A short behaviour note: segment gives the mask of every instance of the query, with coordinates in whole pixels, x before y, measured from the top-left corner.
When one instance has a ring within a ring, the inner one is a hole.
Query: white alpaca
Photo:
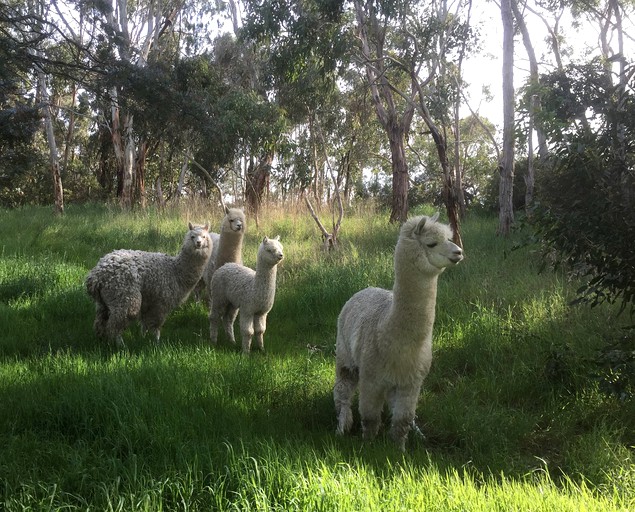
[[[222,318],[224,328],[232,344],[235,344],[233,327],[236,316],[240,309],[240,328],[242,340],[242,349],[245,354],[250,352],[252,337],[255,333],[255,345],[259,350],[264,350],[263,336],[266,329],[266,318],[274,303],[276,288],[277,265],[283,258],[283,247],[278,238],[272,239],[265,237],[258,250],[256,270],[233,263],[227,263],[215,271],[212,277],[210,289],[211,305],[209,317],[211,342],[215,345],[217,341],[219,323]]]
[[[200,278],[212,251],[212,242],[209,235],[208,226],[194,226],[190,223],[180,253],[175,256],[160,253],[135,250],[116,250],[102,257],[97,264],[89,273],[85,282],[87,291],[96,303],[96,315],[94,327],[98,335],[114,340],[121,348],[125,347],[121,334],[132,320],[139,319],[143,329],[152,331],[158,343],[160,336],[160,330],[167,316],[186,299]]]
[[[210,234],[213,244],[213,251],[199,283],[196,288],[196,294],[198,298],[205,289],[208,296],[208,303],[211,304],[211,299],[209,296],[210,284],[214,271],[229,262],[237,263],[242,265],[243,261],[242,256],[242,248],[246,225],[245,215],[242,209],[236,208],[229,208],[225,205],[225,215],[221,223],[220,230],[220,234],[214,233]]]
[[[448,225],[437,223],[437,214],[431,218],[423,216],[410,219],[402,226],[394,255],[395,281],[392,291],[376,288],[367,288],[353,295],[344,306],[339,316],[336,346],[336,378],[334,388],[334,399],[338,422],[337,433],[341,435],[349,431],[353,421],[351,403],[355,390],[359,386],[359,407],[364,439],[372,439],[377,434],[383,405],[388,402],[391,414],[391,437],[403,451],[409,430],[414,423],[416,407],[422,384],[430,368],[432,355],[432,340],[438,277],[446,267],[456,264],[463,259],[463,250],[451,241],[452,232]]]

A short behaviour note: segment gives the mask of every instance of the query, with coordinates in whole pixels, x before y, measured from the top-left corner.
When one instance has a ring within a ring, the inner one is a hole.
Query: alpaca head
[[[280,237],[273,238],[269,238],[265,236],[260,246],[258,253],[258,259],[265,262],[270,266],[276,266],[283,258],[283,247],[280,241]]]
[[[197,253],[208,258],[211,253],[212,249],[212,241],[209,232],[209,224],[207,223],[203,226],[192,225],[191,221],[188,225],[189,230],[185,237],[184,243],[184,247],[188,248],[191,252]]]
[[[440,214],[436,213],[433,217],[420,216],[409,219],[402,225],[398,246],[399,258],[411,264],[423,274],[439,274],[447,267],[459,263],[464,257],[462,249],[452,242],[452,229],[447,225],[436,222]]]
[[[246,227],[245,215],[242,209],[236,208],[230,208],[226,206],[225,211],[226,214],[222,222],[221,231],[237,233],[243,233]]]

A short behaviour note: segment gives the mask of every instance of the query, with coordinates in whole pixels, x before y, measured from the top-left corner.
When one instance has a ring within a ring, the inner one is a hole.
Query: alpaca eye
[[[439,244],[436,242],[431,243],[425,244],[428,246],[426,247],[433,248],[435,247]]]

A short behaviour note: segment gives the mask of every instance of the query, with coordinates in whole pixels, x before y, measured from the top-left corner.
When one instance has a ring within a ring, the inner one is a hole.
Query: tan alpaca
[[[215,270],[228,262],[233,262],[242,265],[243,261],[242,256],[242,248],[246,225],[245,215],[242,209],[225,207],[225,215],[221,223],[220,230],[220,234],[214,233],[210,233],[213,244],[213,251],[208,263],[203,273],[201,280],[197,286],[196,292],[199,299],[202,295],[204,289],[208,299],[208,304],[212,304],[209,296],[211,279]]]
[[[438,277],[446,267],[456,264],[463,259],[463,250],[452,242],[452,232],[448,225],[437,223],[438,213],[431,218],[423,216],[410,219],[402,226],[394,255],[395,281],[393,291],[377,288],[367,288],[353,295],[344,306],[339,316],[336,346],[336,378],[334,388],[334,398],[338,422],[337,433],[341,435],[349,431],[353,421],[351,403],[355,390],[359,387],[359,407],[364,439],[372,439],[378,431],[382,409],[387,401],[391,414],[390,435],[400,448],[404,449],[407,436],[414,421],[416,407],[422,384],[430,368],[432,355],[432,340]]]

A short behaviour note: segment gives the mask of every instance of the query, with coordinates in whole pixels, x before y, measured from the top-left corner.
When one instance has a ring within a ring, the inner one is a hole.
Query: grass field
[[[210,348],[205,305],[191,299],[167,319],[158,348],[134,325],[123,335],[129,350],[120,353],[97,339],[91,329],[95,310],[83,287],[83,279],[101,255],[119,247],[177,253],[189,221],[220,223],[221,212],[190,204],[174,210],[125,213],[109,206],[69,206],[64,217],[55,218],[48,207],[0,211],[0,510],[139,510],[476,511],[635,510],[635,406],[632,401],[619,401],[600,393],[594,359],[599,348],[620,336],[629,319],[608,308],[569,307],[577,284],[560,274],[540,272],[540,253],[532,246],[511,250],[525,234],[516,232],[509,240],[495,236],[496,219],[474,215],[463,223],[466,260],[440,276],[432,369],[425,383],[417,413],[423,437],[410,436],[405,455],[395,449],[383,433],[372,444],[361,441],[358,416],[352,437],[336,438],[332,394],[336,318],[343,304],[354,292],[369,285],[392,287],[392,254],[398,227],[387,224],[387,216],[369,211],[350,212],[343,221],[340,250],[331,255],[320,251],[319,231],[305,212],[286,214],[275,209],[261,214],[260,227],[249,221],[244,250],[245,264],[253,267],[260,237],[280,235],[286,255],[278,275],[278,291],[265,336],[266,354],[241,355],[222,338],[218,348]]]

